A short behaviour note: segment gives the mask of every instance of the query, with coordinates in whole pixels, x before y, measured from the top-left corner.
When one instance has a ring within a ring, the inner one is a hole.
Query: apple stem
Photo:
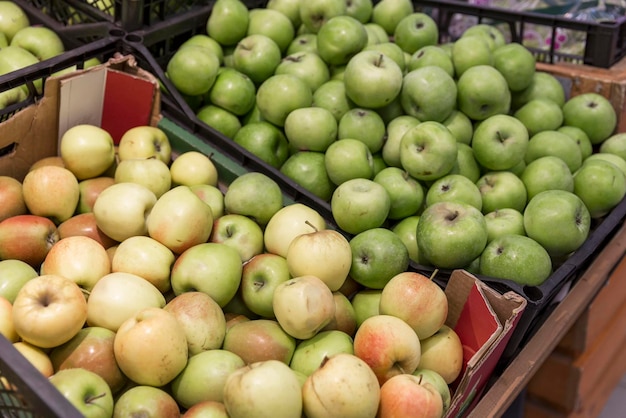
[[[312,223],[307,220],[305,220],[305,224],[306,224],[312,228],[315,232],[318,232],[318,230]]]
[[[432,273],[429,279],[432,281],[438,273],[439,271],[439,269],[435,269]]]
[[[85,402],[86,403],[92,403],[92,402],[105,396],[107,395],[104,392],[97,395],[90,396],[86,397]]]
[[[325,355],[320,364],[320,368],[322,367],[329,361],[329,357]]]

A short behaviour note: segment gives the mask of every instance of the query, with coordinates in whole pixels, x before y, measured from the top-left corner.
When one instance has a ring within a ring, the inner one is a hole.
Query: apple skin
[[[391,200],[388,218],[392,220],[400,220],[418,213],[424,203],[425,193],[423,186],[417,180],[413,178],[405,171],[397,167],[385,167],[374,176],[373,181],[382,185],[387,191]]]
[[[5,260],[9,259],[20,260],[39,270],[41,264],[52,247],[59,240],[59,236],[56,224],[48,218],[43,216],[28,214],[12,216],[0,222],[0,259]]]
[[[169,78],[177,90],[184,94],[192,96],[202,95],[208,92],[214,83],[220,66],[220,60],[217,54],[209,49],[193,45],[177,49],[167,63],[166,69]]]
[[[606,161],[597,160],[584,162],[582,166],[574,175],[574,192],[585,204],[589,211],[592,218],[597,219],[607,214],[616,206],[621,202],[626,192],[626,177],[616,165]]]
[[[353,339],[347,334],[341,331],[333,330],[320,332],[311,338],[299,342],[290,363],[291,368],[302,373],[307,377],[320,367],[327,358],[339,353],[345,353],[354,354]]]
[[[22,193],[22,183],[14,178],[7,176],[0,176],[0,222],[10,217],[20,215],[26,214],[27,210]]]
[[[171,178],[170,167],[160,159],[154,158],[138,159],[127,159],[119,162],[115,170],[114,179],[116,183],[127,182],[132,182],[142,184],[149,188],[158,198],[160,197],[171,188]]]
[[[527,192],[527,201],[530,201],[534,196],[543,191],[556,189],[570,192],[574,192],[574,184],[573,175],[566,162],[560,157],[553,155],[547,155],[538,158],[528,163],[519,177],[525,185]]]
[[[92,212],[94,204],[98,196],[103,190],[112,185],[115,184],[115,177],[101,176],[79,181],[79,187],[80,195],[77,210],[78,213],[85,213]]]
[[[235,213],[251,217],[255,221],[265,228],[269,221],[283,206],[283,199],[282,192],[278,184],[272,179],[263,173],[257,172],[248,172],[238,177],[231,182],[224,195],[224,200],[225,212],[230,213]]]
[[[173,186],[185,185],[190,187],[195,185],[205,184],[217,186],[218,180],[218,173],[216,168],[210,157],[198,151],[186,151],[176,157],[170,165],[171,182]]]
[[[222,402],[208,401],[203,401],[193,406],[184,412],[181,416],[181,418],[229,418],[224,405]]]
[[[292,358],[296,345],[295,339],[284,331],[276,320],[264,319],[253,319],[246,321],[240,322],[234,325],[227,331],[222,348],[238,355],[247,364],[273,359],[289,364]]]
[[[114,401],[112,393],[106,381],[100,376],[90,371],[80,368],[74,368],[58,371],[47,380],[80,412],[87,418],[101,418],[112,417],[114,405]]]
[[[329,145],[324,154],[326,171],[332,183],[338,186],[349,180],[358,178],[371,179],[374,175],[373,157],[368,145],[359,139],[351,138],[340,138]]]
[[[407,248],[409,254],[409,258],[416,263],[420,263],[419,251],[416,239],[416,230],[420,215],[412,215],[414,216],[409,216],[399,221],[394,225],[392,226],[391,230],[399,236]]]
[[[258,92],[258,87],[266,80],[274,74],[275,70],[279,64],[282,56],[280,48],[276,42],[269,37],[261,34],[252,34],[246,36],[238,42],[232,54],[233,60],[233,68],[248,76],[255,84]]]
[[[351,16],[347,15],[341,15],[332,17],[320,27],[317,33],[317,53],[328,66],[339,66],[347,64],[351,58],[363,50],[367,43],[368,37],[362,22]]]
[[[149,307],[140,310],[123,322],[117,331],[114,341],[114,349],[115,357],[121,370],[129,379],[138,384],[160,387],[170,382],[183,370],[188,360],[188,349],[185,334],[174,314],[157,307]]]
[[[412,54],[422,47],[432,45],[438,44],[439,40],[439,32],[436,21],[428,14],[420,12],[414,12],[401,19],[395,27],[393,38],[395,43],[401,47],[403,51],[408,54]]]
[[[174,297],[168,302],[163,309],[173,314],[179,322],[185,334],[190,356],[209,350],[221,348],[226,332],[226,320],[223,312],[220,306],[207,294],[200,292],[187,292]]]
[[[106,249],[118,244],[118,242],[109,237],[98,228],[95,216],[92,212],[88,212],[84,213],[79,213],[75,215],[58,225],[57,230],[60,239],[62,239],[74,236],[83,236],[88,237],[96,241]]]
[[[6,35],[7,42],[10,42],[18,31],[30,25],[30,19],[23,9],[16,3],[9,2],[2,4],[1,13],[3,17],[0,23],[0,31]]]
[[[478,163],[487,170],[506,170],[510,169],[522,161],[528,147],[529,139],[529,133],[523,123],[518,119],[509,115],[499,114],[490,117],[482,121],[476,128],[473,134],[471,144],[474,155]]]
[[[442,398],[435,386],[419,377],[411,374],[402,374],[391,378],[381,386],[380,400],[380,404],[377,416],[381,418],[387,418],[399,416],[407,417],[412,416],[426,418],[434,418],[443,416],[444,411]]]
[[[397,316],[411,326],[421,341],[435,334],[445,323],[448,313],[448,300],[443,290],[428,277],[416,272],[403,272],[393,277],[383,288],[379,305],[379,314]]]
[[[443,377],[436,372],[431,370],[421,368],[417,367],[419,368],[412,374],[421,378],[421,382],[427,382],[433,385],[438,391],[442,397],[444,413],[447,411],[450,406],[452,396],[450,387],[443,378]]]
[[[557,77],[550,73],[542,71],[536,71],[529,86],[521,91],[512,92],[512,109],[516,110],[529,101],[536,98],[544,98],[552,100],[562,107],[566,100],[566,96],[564,88]]]
[[[87,302],[79,286],[71,280],[60,276],[52,275],[43,275],[32,279],[25,283],[18,293],[13,303],[14,328],[22,340],[42,348],[49,348],[57,346],[71,339],[84,326],[87,315]]]
[[[313,94],[313,100],[312,104],[315,106],[324,108],[330,111],[335,117],[338,122],[346,111],[355,106],[355,104],[350,100],[346,94],[345,85],[343,80],[331,79],[326,82],[317,88]]]
[[[341,331],[352,337],[354,336],[357,327],[356,312],[349,298],[342,291],[333,291],[333,297],[335,304],[335,314],[331,321],[320,331],[325,331],[334,330]]]
[[[274,291],[277,285],[288,280],[292,277],[289,272],[288,264],[285,258],[276,254],[268,253],[263,253],[254,256],[247,262],[243,266],[240,288],[241,297],[246,306],[255,314],[265,318],[274,319],[273,300]]]
[[[281,173],[282,173],[324,201],[329,201],[336,186],[332,182],[329,178],[325,164],[325,156],[323,152],[307,151],[297,151],[289,156],[280,168]]]
[[[303,405],[304,415],[310,418],[348,418],[375,417],[378,408],[380,393],[380,387],[376,376],[367,363],[355,355],[347,353],[340,353],[327,358],[318,369],[308,376],[302,387]]]
[[[379,305],[382,294],[382,289],[370,289],[366,288],[357,292],[352,298],[351,302],[353,306],[357,323],[357,330],[364,321],[368,318],[380,314]]]
[[[347,6],[345,2],[341,2],[321,0],[316,0],[309,2],[300,2],[300,18],[303,26],[306,30],[306,32],[317,34],[319,30],[327,21],[336,16],[345,15],[347,11]]]
[[[482,175],[476,182],[482,198],[482,212],[485,214],[499,209],[508,208],[512,208],[521,212],[526,205],[528,198],[528,191],[521,177],[509,171],[490,171]]]
[[[459,78],[469,69],[479,65],[488,66],[493,66],[494,62],[494,56],[492,46],[489,39],[484,36],[470,36],[469,34],[462,36],[453,43],[451,50],[451,57],[454,65],[456,78]],[[508,91],[508,84],[506,84],[507,89]]]
[[[277,126],[265,120],[249,122],[241,127],[233,137],[235,142],[273,167],[278,168],[285,162],[289,155],[289,142],[285,135],[284,131]]]
[[[397,117],[396,117],[387,123],[387,137],[382,149],[382,158],[388,166],[402,168],[400,156],[400,146],[403,135],[410,128],[420,123],[418,119],[409,115],[402,115]]]
[[[427,181],[436,180],[451,171],[457,159],[457,141],[450,131],[441,123],[433,121],[424,121],[408,129],[402,137],[400,144],[400,159],[401,165],[410,175],[418,180]]]
[[[457,333],[450,327],[444,324],[440,328],[436,333],[424,339],[420,339],[421,345],[421,354],[419,368],[421,368],[435,371],[445,379],[446,383],[451,384],[456,381],[463,369],[463,345]]]
[[[191,190],[202,200],[211,207],[211,210],[214,220],[224,215],[224,196],[223,192],[219,188],[219,187],[206,184],[196,185],[190,186]]]
[[[49,356],[45,349],[24,341],[18,341],[13,343],[13,347],[29,361],[44,377],[49,378],[55,371]]]
[[[470,205],[482,211],[483,199],[480,191],[478,185],[473,182],[468,178],[460,174],[447,174],[442,177],[434,181],[429,187],[425,197],[425,206],[428,207],[438,202],[447,201],[459,201]]]
[[[0,335],[6,338],[9,342],[14,343],[19,340],[19,336],[16,332],[13,323],[12,302],[5,297],[0,294]]]
[[[325,108],[312,106],[296,109],[290,112],[285,120],[284,128],[284,132],[289,142],[291,147],[298,150],[307,151],[325,152],[328,147],[337,139],[338,129],[338,123],[331,111]]]
[[[400,97],[402,108],[406,114],[413,116],[422,122],[427,121],[433,121],[443,123],[451,114],[456,107],[457,93],[457,88],[455,80],[444,70],[437,66],[427,66],[413,70],[404,75]]]
[[[184,408],[189,408],[202,402],[212,401],[221,403],[224,399],[224,387],[227,377],[238,369],[245,366],[244,362],[237,354],[219,348],[200,352],[190,357],[187,364],[183,370],[171,383],[171,392],[178,403]]]
[[[180,416],[180,409],[174,398],[163,388],[159,388],[145,385],[138,385],[125,390],[115,401],[113,412],[113,417],[118,418],[146,414],[153,418],[166,418]]]
[[[520,235],[525,235],[525,231],[523,221],[523,214],[519,211],[513,208],[502,208],[485,214],[485,220],[487,225],[488,237],[488,242],[492,241],[496,238],[505,235],[513,234]]]
[[[581,128],[588,136],[592,144],[596,145],[602,143],[606,139],[615,133],[617,118],[616,112],[611,103],[608,99],[598,93],[593,92],[589,92],[569,98],[562,107],[563,115],[563,124]]]
[[[287,116],[292,111],[299,108],[311,106],[312,102],[312,92],[309,86],[303,79],[291,74],[274,74],[262,82],[257,89],[256,99],[256,103],[263,119],[279,127],[283,127]]]
[[[86,124],[81,124],[68,129],[62,136],[60,140],[60,154],[64,162],[64,166],[74,174],[79,181],[89,178],[93,178],[101,175],[115,162],[115,149],[113,139],[109,132],[98,126]],[[90,158],[85,158],[88,154]]]
[[[609,153],[617,155],[621,157],[626,160],[626,133],[617,133],[612,135],[601,143],[598,151],[601,153]],[[590,155],[583,155],[584,159]],[[0,185],[2,181],[0,177]],[[572,127],[568,127],[567,129]]]
[[[171,145],[167,136],[160,128],[151,126],[139,126],[128,129],[121,137],[118,146],[118,156],[121,161],[128,159],[139,159],[156,158],[169,165],[171,162],[171,153],[172,155]]]
[[[458,109],[464,113],[471,119],[475,121],[480,121],[497,114],[507,114],[511,106],[511,94],[505,79],[494,67],[487,65],[476,65],[466,70],[457,80],[458,98]]]
[[[196,115],[199,120],[223,134],[227,137],[233,138],[242,126],[242,123],[237,116],[230,112],[215,105],[209,104],[201,107],[196,111]]]
[[[372,12],[371,21],[383,27],[388,35],[393,35],[398,24],[404,17],[414,12],[414,4],[409,0],[381,0],[374,5]]]
[[[375,228],[383,226],[388,216],[391,205],[391,199],[386,189],[381,184],[377,183],[372,180],[363,178],[356,178],[347,181],[339,185],[335,190],[331,198],[331,209],[333,218],[339,227],[343,230],[351,234],[357,234]]]
[[[246,35],[249,22],[249,13],[247,5],[241,1],[221,0],[216,2],[206,23],[206,30],[208,35],[222,45],[229,46],[234,45]]]
[[[264,232],[264,243],[267,252],[286,257],[289,246],[295,237],[307,233],[311,233],[311,225],[317,230],[322,230],[326,229],[326,221],[318,211],[311,207],[300,203],[293,203],[284,206],[277,210],[266,225]]]
[[[239,252],[242,262],[246,262],[256,255],[260,254],[264,251],[263,236],[263,231],[259,225],[251,219],[245,216],[236,214],[227,214],[215,219],[212,231],[208,241],[212,242],[223,243],[233,247]]]
[[[533,135],[528,142],[528,147],[524,159],[527,165],[531,162],[540,157],[548,155],[556,156],[564,160],[573,174],[582,164],[582,156],[581,151],[576,142],[569,135],[553,130],[546,130]]]
[[[49,217],[57,224],[70,218],[75,212],[79,199],[80,193],[77,179],[71,171],[66,168],[51,166],[44,166],[28,172],[24,178],[22,185],[24,200],[30,214]],[[52,195],[49,190],[56,190]]]
[[[113,343],[115,336],[115,332],[105,328],[99,327],[85,327],[78,332],[73,338],[61,345],[53,348],[50,352],[50,358],[55,371],[66,369],[79,367],[94,372],[103,378],[107,382],[113,394],[119,392],[128,380],[119,368],[113,352]]]
[[[524,124],[531,136],[539,132],[546,130],[556,130],[563,125],[563,114],[562,109],[558,104],[551,100],[547,99],[532,99],[514,112],[513,116]]]

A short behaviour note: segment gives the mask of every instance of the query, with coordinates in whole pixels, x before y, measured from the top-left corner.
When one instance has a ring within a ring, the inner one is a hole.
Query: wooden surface
[[[475,418],[498,417],[503,415],[524,389],[532,378],[568,331],[572,327],[594,298],[606,283],[609,276],[625,255],[626,249],[626,225],[622,225],[616,234],[575,284],[565,298],[559,303],[551,314],[492,386],[484,395],[468,416]]]

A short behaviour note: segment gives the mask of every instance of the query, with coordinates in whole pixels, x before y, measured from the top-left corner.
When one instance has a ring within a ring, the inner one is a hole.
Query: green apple
[[[281,190],[278,184],[272,179],[263,173],[257,172],[250,172],[239,176],[229,185],[224,197],[224,203],[226,212],[231,213],[236,213],[251,217],[263,227],[267,224],[274,214],[280,210],[283,206],[283,198]]]
[[[157,158],[167,164],[171,164],[171,153],[172,155],[171,145],[167,136],[164,131],[157,127],[144,125],[131,128],[124,133],[120,139],[117,149],[117,155],[120,160],[138,158]]]
[[[518,109],[530,100],[540,98],[552,100],[562,107],[565,102],[566,98],[564,87],[556,76],[550,73],[542,71],[536,71],[529,86],[522,90],[512,92],[512,109]]]
[[[503,208],[501,209],[497,209],[484,215],[487,227],[488,235],[488,243],[499,237],[506,235],[526,235],[523,222],[523,214],[518,210],[511,208]]]
[[[351,138],[337,139],[329,146],[324,154],[326,170],[331,181],[338,186],[349,180],[358,178],[367,179],[373,178],[374,174],[373,159],[372,154],[366,144],[358,139]]]
[[[278,45],[270,38],[264,35],[258,34],[253,34],[245,37],[238,42],[232,54],[233,58],[233,68],[248,76],[257,86],[274,74],[276,68],[279,64],[282,57],[281,51]],[[239,0],[226,0],[229,1],[241,1]]]
[[[389,36],[393,35],[398,24],[405,16],[409,15],[415,11],[413,3],[411,0],[381,0],[374,5],[371,18],[371,21],[383,27]]]
[[[571,171],[564,160],[554,155],[547,155],[536,159],[529,163],[527,165],[519,177],[525,185],[527,192],[527,199],[529,200],[542,191],[555,189],[573,192],[574,188],[573,175]]]
[[[451,402],[451,390],[444,378],[440,374],[435,371],[418,367],[412,374],[419,377],[423,381],[427,382],[433,385],[438,391],[442,397],[444,412],[447,411],[450,406]]]
[[[386,138],[381,151],[383,160],[387,165],[401,168],[402,166],[400,158],[400,147],[402,138],[408,129],[419,124],[419,120],[413,116],[409,115],[401,115],[394,118],[387,123]]]
[[[285,55],[287,56],[298,53],[303,52],[310,52],[317,53],[317,35],[314,33],[303,33],[295,36],[293,40],[286,50]]]
[[[113,139],[109,132],[98,126],[87,124],[79,124],[69,129],[61,136],[60,145],[60,154],[64,162],[64,166],[68,169],[80,180],[96,177],[101,175],[115,162],[115,151]]]
[[[351,302],[355,311],[355,314],[357,322],[357,328],[368,318],[379,314],[379,304],[382,293],[382,289],[370,289],[366,288],[358,291],[352,298]]]
[[[0,50],[0,75],[4,75],[29,66],[39,63],[39,59],[29,51],[21,47],[10,45],[1,49]],[[42,85],[41,79],[35,82],[36,91],[41,91]],[[28,89],[24,84],[23,89]]]
[[[406,62],[405,56],[406,54],[396,43],[388,41],[381,42],[367,45],[363,50],[372,50],[380,52],[386,55],[395,61],[403,72],[405,71],[407,60]]]
[[[518,119],[512,116],[504,114],[499,114],[488,117],[478,125],[474,131],[471,143],[475,158],[480,165],[488,170],[509,170],[523,160],[529,145],[529,133],[524,124]]]
[[[562,107],[564,124],[581,128],[588,136],[592,144],[600,144],[615,132],[617,121],[617,117],[615,109],[609,100],[603,96],[594,92],[582,94],[569,98]]]
[[[4,259],[0,261],[0,296],[5,298],[12,304],[22,286],[28,281],[38,276],[39,274],[33,267],[24,261],[16,259]]]
[[[6,36],[6,40],[10,43],[15,34],[20,30],[24,28],[29,27],[31,23],[29,17],[23,9],[16,3],[9,1],[2,1],[0,4],[0,32]]]
[[[369,22],[371,18],[373,7],[373,0],[354,0],[347,3],[346,14],[354,18],[363,23]]]
[[[391,228],[392,232],[396,233],[404,243],[409,253],[409,259],[416,263],[420,263],[419,253],[416,240],[416,229],[420,216],[418,215],[412,215],[400,220]]]
[[[368,33],[368,45],[374,45],[380,43],[385,43],[390,42],[390,37],[382,26],[370,20],[370,21],[364,23],[364,27]]]
[[[394,60],[379,52],[371,50],[363,50],[355,55],[347,62],[343,76],[346,94],[350,100],[360,107],[375,109],[389,104],[399,95],[402,88],[403,80],[402,70]]]
[[[309,86],[314,93],[319,87],[330,79],[330,71],[328,66],[316,52],[308,51],[300,51],[288,55],[283,58],[275,70],[275,74],[292,74],[304,80]]]
[[[112,417],[114,405],[113,395],[110,388],[104,378],[95,373],[83,368],[73,368],[58,371],[51,376],[48,380],[77,410],[87,418],[103,418]]]
[[[546,99],[533,99],[530,100],[514,112],[513,116],[525,125],[530,136],[542,131],[549,130],[556,130],[563,125],[563,112],[560,106],[552,100]]]
[[[536,70],[536,61],[534,56],[526,47],[519,43],[511,42],[500,46],[496,47],[493,53],[494,61],[494,67],[503,75],[507,82],[511,91],[520,91],[526,89],[532,82],[534,74]]]
[[[552,273],[552,260],[546,249],[535,240],[524,235],[510,234],[494,238],[485,248],[480,258],[479,272],[483,275],[498,278],[511,280],[522,285],[531,286],[540,286]]]
[[[282,13],[289,18],[294,28],[299,28],[302,22],[300,16],[300,5],[302,2],[302,0],[269,0],[266,5],[266,9],[270,9],[278,11]]]
[[[366,46],[368,38],[364,25],[359,20],[347,15],[341,15],[332,17],[321,26],[317,33],[317,52],[322,59],[330,66],[339,66],[347,64],[349,60]]]
[[[286,257],[289,246],[296,237],[302,234],[306,234],[311,232],[311,224],[314,229],[321,230],[326,229],[326,219],[315,209],[302,203],[292,203],[284,206],[271,218],[265,229],[264,239],[266,251]]]
[[[249,10],[248,16],[249,16],[247,35],[259,34],[264,35],[275,41],[281,52],[284,52],[295,37],[295,29],[290,19],[286,15],[279,11],[269,8],[254,8]]]
[[[290,363],[291,368],[308,376],[320,367],[326,359],[338,353],[354,353],[353,342],[352,337],[344,332],[336,330],[329,330],[320,332],[311,338],[300,342],[297,345]]]
[[[347,181],[338,186],[333,193],[331,200],[331,209],[333,218],[339,227],[350,234],[357,234],[369,229],[381,227],[387,219],[391,204],[391,200],[389,194],[383,186],[371,180],[363,178],[356,178]]]
[[[9,45],[20,47],[30,52],[41,61],[57,56],[65,52],[64,43],[60,36],[50,28],[43,26],[33,26],[35,25],[22,28],[14,34]]]
[[[281,172],[301,186],[321,199],[325,201],[329,200],[336,186],[331,181],[326,169],[325,160],[325,156],[323,152],[306,151],[299,151],[292,154],[283,164],[280,168]]]
[[[461,36],[485,36],[488,40],[489,44],[495,49],[502,46],[506,45],[506,39],[501,31],[496,26],[489,24],[483,23],[479,23],[468,28],[467,27]]]
[[[223,308],[234,296],[237,291],[241,280],[242,264],[238,251],[230,246],[223,243],[214,243],[208,242],[193,246],[180,255],[172,267],[171,280],[172,289],[176,295],[186,292],[195,290],[207,293]]]
[[[359,140],[365,143],[372,154],[376,153],[382,149],[385,140],[386,130],[385,124],[381,116],[371,109],[357,108],[352,108],[342,116],[337,125],[337,139],[351,138]]]
[[[619,167],[605,160],[593,160],[584,162],[582,166],[574,175],[574,193],[582,200],[589,211],[592,218],[599,218],[607,214],[616,206],[621,202],[626,192],[626,178]]]
[[[617,155],[621,157],[626,161],[626,133],[616,133],[603,141],[598,150],[599,152],[604,153],[608,153]],[[583,154],[583,159],[589,156],[590,154]]]
[[[409,54],[413,54],[422,47],[436,45],[439,41],[439,32],[437,24],[431,16],[423,12],[414,12],[403,17],[397,24],[394,30],[393,35],[394,42],[404,51]]]
[[[202,122],[229,138],[233,138],[242,126],[241,120],[233,113],[215,105],[204,105],[196,113],[197,118]]]
[[[529,201],[524,211],[524,226],[528,237],[532,238],[544,247],[552,257],[557,257],[567,255],[579,248],[585,241],[589,235],[591,219],[589,211],[582,200],[572,192],[560,190],[547,190],[537,194]]]
[[[566,134],[573,138],[581,150],[581,154],[583,161],[593,153],[593,146],[586,133],[581,129],[577,127],[566,125],[562,125],[556,129],[558,131]]]
[[[233,141],[261,159],[266,163],[273,167],[278,168],[285,162],[289,155],[289,143],[283,131],[275,125],[267,121],[249,122],[242,126],[233,137]]]
[[[420,216],[420,220],[417,226],[416,237],[420,258],[437,267],[444,268],[462,268],[468,265],[481,254],[487,242],[488,236],[484,215],[476,208],[467,204],[459,202],[440,202],[427,207]]]
[[[263,236],[263,231],[259,225],[249,217],[238,214],[229,213],[215,219],[209,240],[210,242],[223,243],[237,250],[241,258],[242,263],[246,262],[256,255],[262,253],[264,249]]]
[[[413,177],[418,180],[429,181],[438,179],[451,171],[457,159],[457,144],[456,139],[448,129],[439,122],[427,121],[418,124],[408,129],[403,136],[400,145],[400,159],[402,167]]]
[[[457,158],[452,170],[447,174],[460,174],[475,182],[481,177],[481,168],[476,159],[472,148],[470,145],[463,143],[457,143]]]
[[[576,171],[582,165],[582,158],[581,151],[576,142],[569,136],[560,132],[552,130],[546,130],[533,135],[528,142],[528,147],[524,159],[527,164],[540,157],[550,155],[556,156],[560,158],[565,162],[572,173]]]
[[[206,24],[206,30],[208,35],[222,45],[228,46],[237,44],[242,39],[246,36],[249,22],[249,12],[246,3],[240,0],[218,0],[214,4]]]
[[[204,47],[214,52],[218,57],[222,66],[224,62],[224,47],[217,41],[206,34],[199,33],[192,36],[181,44],[180,48],[193,45],[198,46]]]
[[[157,198],[161,197],[165,193],[171,189],[172,183],[170,168],[168,165],[159,159],[153,158],[145,159],[127,159],[119,162],[115,170],[114,182],[118,183],[127,182],[132,182],[144,185],[154,193]]]
[[[220,107],[238,116],[242,116],[249,112],[254,105],[256,98],[256,88],[252,80],[245,74],[233,68],[221,67],[213,84],[208,93],[209,100],[212,104]]]
[[[522,179],[510,171],[492,171],[482,175],[476,183],[482,198],[482,212],[485,214],[498,209],[511,208],[521,211],[525,208],[528,199],[526,186]]]
[[[459,174],[448,174],[432,182],[426,193],[425,200],[426,207],[430,206],[438,202],[451,201],[458,201],[472,206],[481,211],[483,205],[481,192],[478,186],[468,178]]]
[[[374,176],[373,181],[383,186],[388,192],[390,199],[390,206],[388,218],[392,220],[399,220],[418,213],[425,201],[425,193],[424,188],[418,181],[413,178],[405,171],[397,167],[386,167],[380,171]]]
[[[257,89],[256,102],[262,118],[267,121],[281,127],[284,126],[285,121],[290,112],[299,108],[311,106],[313,98],[311,89],[307,83],[302,79],[291,74],[276,74],[267,78]]]
[[[302,1],[300,5],[300,18],[303,26],[308,32],[317,34],[322,26],[333,17],[342,15],[346,15],[347,9],[347,2],[332,0],[312,0],[308,1]]]
[[[509,112],[511,103],[511,94],[505,79],[494,67],[487,65],[476,65],[468,69],[461,74],[457,80],[458,100],[458,109],[464,113],[471,119],[477,121],[481,121],[491,116],[498,114],[506,114]]]
[[[448,118],[456,107],[457,95],[457,87],[453,78],[446,73],[441,67],[435,66],[426,66],[411,71],[404,76],[400,98],[402,106],[406,114],[412,115],[422,122],[429,121],[442,122]]]
[[[218,173],[217,168],[210,155],[194,150],[188,150],[177,155],[170,165],[170,170],[173,186],[177,186],[182,185],[191,187],[195,185],[206,184],[214,186],[218,186]]]
[[[162,418],[175,415],[180,413],[180,409],[174,397],[163,388],[159,388],[145,385],[137,385],[129,388],[116,398],[113,411],[113,417],[132,416],[142,414],[148,414],[154,418]]]
[[[206,48],[195,46],[189,46],[177,50],[168,61],[166,69],[169,78],[177,90],[185,94],[193,96],[206,94],[215,82],[220,66],[220,61],[216,53]]]
[[[240,287],[240,291],[243,301],[250,311],[262,317],[270,319],[274,319],[273,300],[274,290],[279,284],[287,281],[292,277],[285,257],[271,253],[263,253],[254,256],[243,266],[242,277]]]
[[[328,147],[337,139],[338,131],[338,123],[331,111],[322,107],[303,107],[294,110],[287,115],[283,127],[285,135],[292,150],[305,151],[325,152]]]
[[[337,121],[351,108],[355,106],[354,105],[346,94],[345,85],[342,80],[335,80],[331,79],[317,88],[313,94],[313,98],[312,105],[318,107],[324,108],[330,111],[335,117]]]
[[[442,68],[446,73],[452,77],[455,77],[455,71],[451,56],[439,45],[427,45],[420,48],[411,54],[410,60],[407,63],[407,70],[410,71],[423,67],[433,65]]]
[[[620,168],[626,176],[626,160],[619,156],[611,153],[603,152],[595,152],[586,158],[583,162],[591,161],[599,159],[602,160],[606,160],[614,164]]]
[[[403,272],[408,268],[410,260],[407,248],[399,236],[389,229],[376,227],[358,233],[349,241],[352,249],[352,264],[349,275],[358,283],[370,289],[383,289],[388,282],[395,276]]]
[[[477,66],[494,66],[494,53],[490,45],[484,36],[463,36],[456,40],[453,45],[451,58],[454,66],[456,78],[459,78],[470,68]]]

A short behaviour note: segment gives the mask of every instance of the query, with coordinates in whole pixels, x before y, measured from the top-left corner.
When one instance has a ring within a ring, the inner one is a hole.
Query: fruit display
[[[177,151],[161,128],[145,125],[127,130],[116,147],[109,133],[94,125],[76,125],[61,136],[59,156],[36,161],[21,181],[2,176],[0,239],[0,293],[4,314],[1,332],[83,415],[96,417],[127,416],[156,403],[186,416],[218,409],[232,417],[257,416],[390,416],[418,405],[427,416],[442,417],[463,367],[463,345],[454,330],[445,325],[449,304],[443,290],[428,277],[408,270],[408,251],[392,231],[382,228],[368,230],[351,238],[327,226],[326,221],[315,208],[286,200],[274,180],[259,172],[244,172],[228,185],[221,178],[226,169],[196,150]],[[356,322],[357,295],[379,290],[381,300]],[[132,177],[117,175],[127,162],[138,163]],[[338,393],[336,381],[347,387]],[[139,161],[159,163],[141,166]]]
[[[483,23],[470,27],[456,40],[441,44],[436,20],[410,1],[363,1],[342,5],[319,0],[310,2],[271,1],[261,7],[238,0],[218,0],[206,22],[205,32],[190,37],[175,51],[165,66],[171,83],[185,98],[199,119],[326,202],[338,227],[352,236],[377,227],[395,231],[409,249],[411,263],[431,269],[465,269],[484,276],[504,279],[526,286],[539,286],[588,239],[592,230],[626,195],[625,177],[619,173],[621,164],[592,163],[591,155],[604,157],[617,147],[602,147],[603,142],[619,142],[616,111],[607,98],[593,92],[569,98],[556,76],[536,70],[534,56],[522,45],[507,41],[500,29]],[[527,239],[503,238],[512,233]]]

